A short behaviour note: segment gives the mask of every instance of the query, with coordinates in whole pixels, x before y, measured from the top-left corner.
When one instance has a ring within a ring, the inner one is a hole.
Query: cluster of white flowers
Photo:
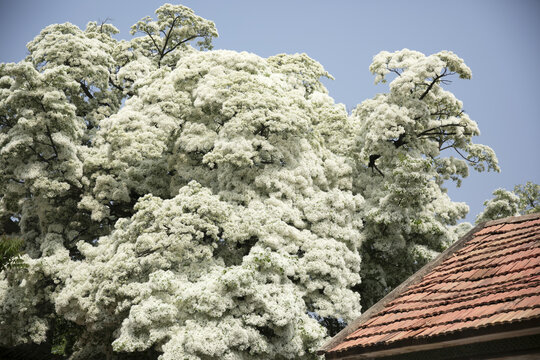
[[[110,236],[101,238],[97,247],[81,242],[78,247],[85,258],[84,266],[76,268],[54,299],[57,313],[74,322],[82,324],[95,331],[119,331],[112,345],[116,351],[141,351],[155,345],[164,352],[164,358],[187,357],[205,354],[219,358],[239,358],[249,352],[253,358],[271,358],[286,354],[302,357],[307,349],[315,350],[326,333],[314,319],[308,316],[308,311],[315,311],[323,315],[340,314],[349,320],[358,315],[358,295],[346,288],[359,281],[359,256],[343,243],[331,238],[319,237],[311,231],[298,229],[283,222],[281,211],[272,211],[272,201],[258,201],[255,207],[245,207],[221,200],[208,189],[193,181],[182,188],[174,198],[167,200],[148,195],[139,200],[133,218],[119,220]]]
[[[477,216],[476,223],[512,216],[516,216],[520,214],[520,200],[519,196],[512,192],[504,189],[496,189],[493,193],[494,198],[488,200],[484,202],[485,210]]]
[[[477,125],[464,111],[462,103],[451,93],[443,89],[447,77],[454,75],[467,79],[471,77],[471,72],[461,59],[451,52],[443,51],[429,56],[405,49],[394,53],[382,52],[374,57],[370,70],[376,77],[375,82],[385,82],[390,74],[395,76],[389,85],[390,93],[380,94],[360,104],[352,113],[353,131],[356,135],[354,148],[360,162],[368,165],[368,171],[361,172],[355,182],[362,191],[367,203],[365,217],[363,263],[362,273],[363,301],[365,305],[370,305],[390,289],[398,285],[420,265],[426,262],[456,239],[459,229],[452,226],[469,211],[466,204],[451,202],[442,183],[447,180],[456,181],[458,186],[467,175],[469,166],[477,170],[499,170],[494,152],[487,146],[472,143],[472,137],[480,134]],[[444,151],[454,153],[447,157],[442,156]]]

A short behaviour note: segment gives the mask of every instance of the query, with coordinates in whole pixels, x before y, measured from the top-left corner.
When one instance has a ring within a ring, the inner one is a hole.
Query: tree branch
[[[166,47],[171,35],[173,29],[176,22],[179,17],[175,17],[165,37],[163,46],[160,52],[159,48],[158,51],[159,55],[160,53],[160,57],[158,61],[158,68],[160,68],[161,61],[166,54],[165,51]]]
[[[101,21],[100,28],[100,33],[103,33],[103,27],[107,22],[108,21],[112,20],[112,18],[111,20],[108,16],[105,20]]]
[[[454,150],[465,160],[469,162],[474,164],[478,164],[480,162],[478,161],[474,161],[466,157],[462,154],[461,153],[458,149],[454,147]]]
[[[269,134],[269,130],[267,126],[263,124],[261,124],[261,126],[252,134],[257,135],[259,135],[268,139]]]
[[[444,125],[441,125],[435,128],[431,128],[423,131],[415,136],[417,136],[417,137],[433,135],[438,134],[440,134],[440,132],[435,134],[431,131],[441,130],[440,129],[448,127],[466,127],[465,125],[459,124],[448,124]]]
[[[45,162],[49,165],[51,164],[50,161],[55,158],[52,158],[48,159],[42,156],[33,146],[29,145],[29,147],[36,156],[38,156],[39,159]]]
[[[78,81],[81,87],[81,88],[86,95],[89,99],[93,99],[94,97],[89,90],[85,83],[81,80],[79,81]]]
[[[159,47],[152,36],[148,31],[144,31],[150,38],[152,41],[155,47],[157,52],[159,53]]]
[[[118,85],[113,82],[111,77],[109,77],[109,84],[111,85],[117,89],[123,92],[124,90],[124,88],[119,85]]]
[[[396,74],[399,76],[401,76],[401,74],[398,69],[392,68],[392,69],[387,66],[387,70]]]
[[[121,91],[122,92],[124,92],[124,88],[121,86],[114,83],[111,77],[109,77],[109,84],[111,85],[115,88]],[[131,91],[128,91],[126,94],[131,97],[135,95],[135,93]]]
[[[173,47],[164,53],[164,55],[165,55],[176,49],[178,46],[182,44],[192,40],[198,37],[198,36],[202,36],[199,34],[195,35],[194,35],[179,42]]]
[[[372,170],[372,171],[375,170],[383,177],[384,177],[384,175],[376,165],[374,162],[382,156],[377,154],[375,155],[370,155],[369,160],[368,167],[373,169]]]
[[[59,158],[58,152],[55,144],[52,138],[52,135],[49,128],[48,124],[45,125],[47,130],[46,135],[47,135],[49,139],[54,152],[56,156],[56,158]]]
[[[443,73],[436,76],[433,80],[428,86],[426,90],[424,92],[419,98],[419,100],[423,100],[423,99],[429,92],[438,81],[443,77],[447,75],[447,69],[445,68]]]
[[[396,141],[393,141],[395,148],[398,148],[407,143],[404,139],[405,139],[406,133],[401,133]]]

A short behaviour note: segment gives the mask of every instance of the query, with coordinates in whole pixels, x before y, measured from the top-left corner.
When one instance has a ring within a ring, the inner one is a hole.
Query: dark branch
[[[85,94],[89,99],[93,99],[94,97],[91,93],[86,85],[83,81],[78,81],[81,87],[81,88]]]
[[[393,141],[395,148],[398,148],[406,144],[407,142],[404,140],[406,135],[407,134],[403,133],[401,134],[400,134],[397,140]]]
[[[156,49],[156,52],[157,50],[159,54],[159,47],[155,41],[153,37],[148,31],[144,31],[150,38],[152,41]]]
[[[194,35],[179,42],[173,47],[165,52],[163,55],[163,56],[175,50],[178,46],[194,39],[201,35],[199,33],[198,35]]]
[[[107,17],[105,20],[101,21],[100,28],[100,33],[103,33],[103,27],[108,21],[112,20],[111,18]]]
[[[109,84],[113,86],[115,88],[121,91],[122,92],[124,92],[124,88],[122,86],[118,85],[117,84],[113,82],[112,78],[109,77]],[[135,93],[131,91],[129,91],[128,90],[127,95],[132,97],[133,95],[134,97]]]
[[[29,147],[36,156],[41,160],[45,162],[50,165],[51,164],[50,161],[55,158],[52,158],[48,159],[42,156],[33,146],[29,145]]]
[[[174,28],[175,24],[179,17],[175,17],[165,37],[163,46],[160,52],[161,55],[162,53],[162,57],[160,59],[164,56],[166,47],[170,38],[172,32]]]
[[[173,29],[178,17],[175,17],[165,37],[163,46],[160,52],[159,48],[158,47],[158,52],[160,56],[158,62],[158,68],[160,67],[161,61],[166,54],[165,51],[167,45],[171,35]]]
[[[454,150],[465,160],[469,162],[474,164],[478,164],[480,162],[478,161],[474,161],[463,155],[458,149],[454,147]]]
[[[448,124],[444,125],[441,125],[435,128],[431,128],[423,131],[417,135],[417,137],[434,135],[443,133],[441,131],[433,133],[433,131],[441,130],[442,128],[451,127],[466,127],[465,125],[459,124]]]
[[[401,74],[398,69],[392,69],[387,67],[387,71],[388,69],[389,71],[394,73],[398,75],[399,76],[401,76]]]
[[[262,136],[266,138],[268,138],[269,134],[269,129],[266,125],[262,125],[252,134]]]
[[[426,90],[424,92],[420,97],[419,100],[423,100],[423,99],[429,92],[438,81],[443,77],[447,75],[447,69],[445,68],[442,74],[437,75],[428,86]]]
[[[57,149],[55,144],[52,138],[52,134],[51,133],[48,125],[47,124],[45,125],[47,130],[46,134],[49,139],[54,152],[57,158],[59,157]]]
[[[439,147],[439,151],[443,151],[447,149],[451,148],[455,146],[455,143],[453,143],[453,144],[442,147],[442,143]]]
[[[377,159],[378,159],[382,156],[381,155],[374,155],[370,155],[369,160],[368,167],[373,169],[372,170],[372,171],[375,170],[382,176],[384,177],[384,175],[376,165],[375,163]]]
[[[119,90],[123,92],[124,90],[124,88],[118,85],[113,82],[111,77],[109,77],[109,83],[114,87]]]

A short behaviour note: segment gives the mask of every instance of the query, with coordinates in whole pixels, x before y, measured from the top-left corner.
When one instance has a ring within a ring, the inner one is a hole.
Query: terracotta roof
[[[349,354],[367,353],[386,348],[421,343],[443,341],[450,335],[454,338],[461,336],[474,336],[480,328],[483,334],[508,329],[508,325],[523,324],[533,321],[533,326],[540,326],[540,213],[487,222],[476,227],[437,258],[380,301],[330,341],[321,351],[328,358],[341,358]]]

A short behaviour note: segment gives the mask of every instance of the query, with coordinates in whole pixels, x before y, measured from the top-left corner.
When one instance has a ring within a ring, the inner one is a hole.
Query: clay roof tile
[[[446,334],[455,334],[472,329],[485,329],[499,325],[536,318],[540,318],[540,214],[535,214],[492,221],[478,226],[439,257],[405,282],[403,286],[388,295],[330,341],[320,352],[330,354],[358,348],[358,353],[369,350],[370,347],[416,339],[436,339]]]

